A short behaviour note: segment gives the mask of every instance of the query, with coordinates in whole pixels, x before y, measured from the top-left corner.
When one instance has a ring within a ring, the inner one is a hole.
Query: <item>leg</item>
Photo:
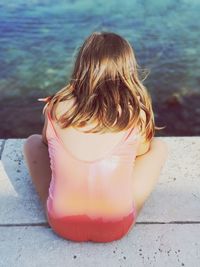
[[[46,213],[46,203],[48,196],[48,191],[51,179],[51,174],[52,174],[50,166],[50,161],[49,156],[48,149],[47,145],[42,142],[42,136],[38,134],[33,134],[27,138],[24,144],[23,151],[24,157],[33,183],[39,196]]]
[[[154,188],[157,182],[162,168],[166,160],[168,152],[168,148],[166,143],[165,142],[154,137],[151,143],[151,145],[150,149],[146,154],[136,157],[135,162],[133,173],[133,194],[136,205],[136,209],[137,215],[138,215],[145,202],[150,195]]]

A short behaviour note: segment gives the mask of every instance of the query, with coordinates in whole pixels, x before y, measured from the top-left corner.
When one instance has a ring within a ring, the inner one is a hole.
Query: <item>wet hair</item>
[[[155,126],[151,97],[149,93],[139,77],[139,73],[140,68],[136,60],[133,49],[129,42],[116,33],[110,32],[93,32],[84,42],[78,50],[69,83],[59,91],[48,98],[48,109],[53,120],[56,120],[60,127],[63,129],[70,126],[77,128],[81,128],[91,124],[95,123],[95,127],[83,133],[94,133],[117,132],[127,130],[131,127],[139,127],[141,133],[147,141],[151,140],[155,134],[155,130],[159,130],[163,128]],[[58,118],[55,112],[57,105],[61,102],[70,99],[74,100],[74,105]],[[141,116],[142,112],[146,116]]]

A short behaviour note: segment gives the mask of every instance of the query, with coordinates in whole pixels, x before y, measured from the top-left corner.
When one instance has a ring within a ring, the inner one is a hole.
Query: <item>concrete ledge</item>
[[[48,226],[43,211],[27,170],[22,153],[22,147],[25,139],[0,139],[0,153],[1,157],[0,170],[0,266],[97,266],[134,266],[138,267],[149,266],[200,266],[200,137],[158,137],[167,143],[169,148],[169,155],[154,191],[146,203],[138,218],[135,226],[123,239],[109,243],[77,243],[59,238]]]

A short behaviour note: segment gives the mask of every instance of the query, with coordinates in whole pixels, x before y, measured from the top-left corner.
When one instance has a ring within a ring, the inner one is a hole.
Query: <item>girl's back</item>
[[[86,134],[81,131],[89,130],[95,126],[95,124],[88,125],[87,127],[82,128],[82,130],[76,129],[70,126],[70,127],[64,129],[60,128],[58,124],[52,121],[53,125],[57,132],[65,147],[77,158],[81,160],[93,161],[104,156],[108,152],[114,148],[116,144],[118,144],[123,137],[126,131],[122,131],[117,133],[112,133],[112,132],[104,134],[95,133],[88,133]],[[57,109],[56,113],[58,117],[62,114],[66,112],[67,109],[69,109],[73,102],[72,100],[65,100],[67,101],[60,102]]]
[[[46,132],[47,139],[52,172],[52,178],[49,190],[49,196],[47,201],[48,219],[51,226],[58,234],[69,239],[79,241],[85,241],[90,240],[98,242],[107,242],[121,238],[124,234],[128,232],[136,219],[136,213],[135,204],[133,198],[133,186],[132,173],[136,154],[140,139],[137,128],[133,127],[118,134],[114,133],[110,133],[102,135],[98,134],[88,134],[82,133],[71,127],[62,130],[52,119],[47,108],[47,116],[48,120]],[[70,102],[64,102],[58,106],[57,115],[62,114],[64,107],[70,106]]]

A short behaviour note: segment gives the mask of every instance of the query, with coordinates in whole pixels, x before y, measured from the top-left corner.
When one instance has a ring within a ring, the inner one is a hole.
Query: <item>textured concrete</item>
[[[89,266],[94,267],[116,267],[120,266],[127,267],[141,267],[145,266],[172,267],[181,266],[198,267],[200,262],[200,256],[199,252],[200,242],[200,225],[196,224],[189,224],[185,225],[181,224],[147,225],[136,224],[135,229],[124,238],[119,241],[115,241],[111,243],[89,243],[91,242],[81,243],[71,242],[60,238],[52,232],[50,228],[38,226],[33,227],[29,226],[15,227],[0,227],[0,250],[2,253],[0,260],[0,266],[9,266],[18,267],[25,266],[29,267],[44,266],[52,267],[77,266],[85,267]]]
[[[0,168],[0,266],[97,266],[134,266],[138,267],[149,266],[200,266],[200,137],[158,137],[167,143],[169,148],[169,155],[162,171],[157,185],[141,212],[133,229],[122,239],[114,242],[102,244],[88,242],[84,243],[78,243],[62,239],[55,234],[47,224],[42,208],[23,159],[22,148],[25,139],[16,139],[0,140],[0,153],[1,157]]]

